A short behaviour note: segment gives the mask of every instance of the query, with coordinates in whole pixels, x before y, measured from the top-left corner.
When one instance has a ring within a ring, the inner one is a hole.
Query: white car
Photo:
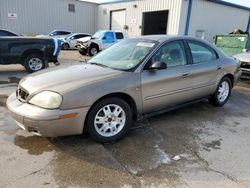
[[[105,49],[106,49],[116,43],[125,38],[123,32],[118,31],[106,30],[102,30],[104,31],[99,31],[94,34],[91,38],[87,37],[81,39],[77,41],[76,47],[78,48],[80,54],[85,55],[88,53],[90,56],[94,56],[95,55],[99,52]]]
[[[35,37],[48,37],[60,39],[58,38],[64,38],[69,35],[73,33],[71,31],[63,30],[53,30],[52,32],[47,35],[38,35]]]
[[[241,78],[250,79],[250,52],[248,51],[249,52],[245,52],[235,55],[234,57],[240,60],[241,64],[241,68],[242,72]]]
[[[61,46],[62,50],[75,49],[76,47],[75,48],[78,39],[84,38],[86,37],[90,37],[91,39],[91,35],[90,34],[82,33],[75,33],[73,34],[72,34],[62,39],[61,40]]]

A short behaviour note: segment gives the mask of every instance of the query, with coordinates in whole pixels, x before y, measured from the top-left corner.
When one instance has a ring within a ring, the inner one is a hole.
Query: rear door
[[[222,72],[223,66],[219,59],[218,55],[213,48],[201,42],[192,40],[186,40],[189,47],[192,58],[192,76],[191,74],[194,92],[194,96],[197,98],[204,97],[209,95],[213,93],[216,87],[217,80]]]
[[[117,42],[123,39],[124,39],[124,34],[121,32],[115,32],[115,34]]]
[[[178,41],[169,42],[163,45],[152,57],[146,65],[141,75],[142,89],[142,94],[144,110],[146,112],[152,111],[182,103],[190,100],[193,98],[192,87],[192,81],[190,76],[192,70],[186,55],[186,50],[184,44],[181,40],[176,40]],[[167,69],[159,70],[148,70],[147,67],[155,61],[159,61],[163,62],[167,64]]]

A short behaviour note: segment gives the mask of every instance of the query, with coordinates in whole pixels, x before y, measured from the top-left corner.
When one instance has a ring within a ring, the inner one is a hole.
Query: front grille
[[[26,101],[27,97],[28,99],[29,93],[28,92],[21,88],[18,88],[16,92],[16,95],[18,99],[22,102]]]

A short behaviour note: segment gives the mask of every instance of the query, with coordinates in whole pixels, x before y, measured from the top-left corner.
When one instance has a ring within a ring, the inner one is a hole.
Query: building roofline
[[[223,5],[235,8],[237,8],[245,10],[250,11],[250,7],[248,7],[232,3],[220,0],[207,0],[207,1]]]
[[[221,0],[205,0],[207,1],[223,5],[235,8],[237,8],[250,11],[250,7],[248,7],[232,3]],[[137,0],[118,0],[113,2],[99,3],[99,5],[111,4],[120,3],[124,3],[136,1]]]
[[[116,1],[111,2],[99,3],[99,5],[111,4],[122,3],[124,3],[133,2],[137,0],[118,0]]]
[[[87,0],[73,0],[79,2],[92,4],[99,5],[99,3],[94,2],[90,2]]]

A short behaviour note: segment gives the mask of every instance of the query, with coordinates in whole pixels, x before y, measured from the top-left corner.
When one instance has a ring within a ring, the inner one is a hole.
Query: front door
[[[100,47],[101,49],[99,50],[103,50],[106,49],[111,46],[116,42],[114,34],[114,32],[109,32],[109,31],[105,33],[102,38],[102,45]]]
[[[182,40],[177,40],[179,41],[169,42],[165,44],[157,51],[146,65],[141,75],[142,89],[142,96],[143,100],[144,112],[147,112],[157,110],[191,100],[193,98],[192,94],[192,83],[190,75],[192,70],[187,58],[185,51],[185,47]],[[157,61],[161,61],[167,64],[167,69],[159,70],[149,70],[148,68],[152,63]]]

